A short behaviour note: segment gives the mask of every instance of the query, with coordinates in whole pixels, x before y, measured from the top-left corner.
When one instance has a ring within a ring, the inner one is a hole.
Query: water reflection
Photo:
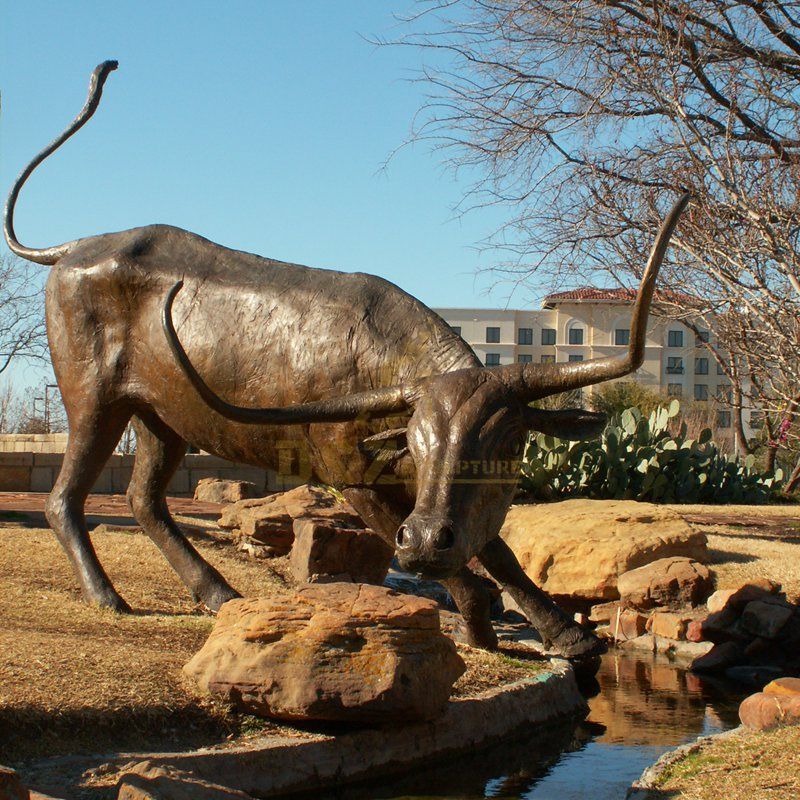
[[[585,720],[524,732],[510,740],[471,756],[449,759],[447,764],[428,769],[412,768],[408,774],[384,781],[382,786],[350,787],[326,797],[347,800],[480,800],[485,797],[509,800],[620,800],[633,780],[663,752],[696,737],[737,726],[737,708],[743,694],[735,684],[698,678],[673,664],[662,656],[641,656],[628,653],[610,653],[604,656],[598,673],[582,688],[589,697],[590,712]]]

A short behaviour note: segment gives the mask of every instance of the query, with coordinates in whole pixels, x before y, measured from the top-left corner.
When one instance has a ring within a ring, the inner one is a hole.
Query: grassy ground
[[[650,793],[651,800],[756,800],[796,800],[800,795],[800,728],[795,727],[763,733],[745,733],[715,741],[697,753],[690,755],[668,768],[660,777],[657,788]]]
[[[115,585],[133,607],[135,615],[117,615],[84,605],[64,554],[50,530],[22,527],[18,519],[0,522],[0,763],[13,764],[45,755],[198,746],[267,731],[289,735],[307,735],[306,731],[233,713],[223,706],[197,700],[182,677],[181,666],[201,647],[213,625],[213,618],[196,606],[152,542],[143,534],[113,530],[92,534],[97,553]],[[291,591],[285,580],[281,562],[253,562],[238,554],[211,523],[186,518],[194,545],[243,595],[270,596]],[[501,654],[487,654],[461,646],[468,670],[455,686],[455,696],[467,696],[488,687],[527,675],[535,667]]]
[[[800,506],[721,506],[678,505],[671,507],[683,516],[697,529],[706,533],[712,558],[712,566],[716,574],[718,588],[730,588],[755,578],[769,578],[780,582],[790,599],[800,598]]]
[[[150,540],[141,533],[107,530],[94,534],[94,546],[116,586],[137,612],[132,616],[118,616],[83,605],[66,559],[50,530],[27,526],[18,514],[0,522],[0,763],[16,764],[48,754],[167,749],[217,743],[266,731],[295,736],[312,735],[309,730],[274,724],[232,713],[224,706],[198,701],[181,678],[181,666],[203,644],[214,620],[197,607]],[[707,533],[721,588],[752,577],[771,577],[782,581],[789,594],[800,594],[800,506],[786,508],[675,506],[676,510]],[[195,545],[244,595],[267,596],[289,591],[283,561],[252,562],[237,554],[212,523],[184,517]],[[513,652],[490,655],[461,647],[469,671],[456,683],[455,696],[464,696],[529,674],[537,666],[520,661]],[[745,770],[750,762],[785,764],[800,744],[789,731],[746,742],[730,756],[734,770],[737,757]],[[747,799],[798,797],[794,794],[747,793]],[[686,793],[676,784],[669,797],[701,798],[707,795]],[[715,798],[746,796],[715,793]],[[786,780],[782,766],[775,780]],[[690,780],[676,775],[669,780]]]

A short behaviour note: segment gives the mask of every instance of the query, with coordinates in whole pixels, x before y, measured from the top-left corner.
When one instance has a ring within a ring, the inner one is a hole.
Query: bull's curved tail
[[[104,84],[109,73],[117,68],[118,62],[111,59],[98,65],[91,76],[88,97],[84,107],[65,131],[35,157],[22,172],[11,189],[6,205],[4,217],[4,235],[9,248],[17,255],[31,261],[46,265],[53,265],[69,251],[70,243],[43,249],[27,248],[16,239],[13,222],[14,209],[20,190],[35,168],[76,132],[92,117],[98,106],[101,97]]]

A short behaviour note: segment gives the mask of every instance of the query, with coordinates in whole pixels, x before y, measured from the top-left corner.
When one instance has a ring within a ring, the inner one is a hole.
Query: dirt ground
[[[202,644],[214,623],[212,617],[196,606],[149,538],[133,529],[101,527],[92,534],[95,547],[113,582],[137,613],[124,617],[84,605],[64,554],[29,498],[22,511],[0,510],[0,762],[16,767],[46,755],[200,746],[267,732],[296,736],[310,735],[311,730],[275,724],[229,711],[226,707],[197,699],[181,675],[181,667]],[[758,575],[780,580],[791,597],[800,593],[800,507],[726,507],[674,506],[692,524],[707,533],[720,588]],[[237,553],[214,523],[213,508],[198,516],[179,516],[197,549],[245,595],[268,596],[290,591],[282,560],[254,562]],[[487,654],[460,647],[469,669],[454,688],[459,697],[529,674],[537,665],[520,661],[516,652]],[[104,520],[131,525],[112,500],[95,507],[94,525]],[[798,795],[773,793],[762,796],[782,799]],[[675,794],[685,798],[705,795]]]
[[[103,525],[91,534],[96,550],[112,581],[134,610],[134,615],[115,615],[83,604],[68,562],[51,531],[34,514],[28,522],[19,512],[0,512],[0,763],[14,766],[33,758],[63,754],[200,746],[264,732],[303,737],[305,730],[234,713],[222,705],[197,699],[182,675],[181,666],[201,647],[213,625],[213,617],[197,607],[152,542],[136,529]],[[286,560],[255,562],[236,552],[225,535],[208,519],[178,516],[198,550],[245,596],[271,596],[292,591],[283,576]],[[466,696],[530,674],[539,665],[519,661],[517,653],[488,654],[459,645],[468,670],[454,688],[454,696]],[[114,517],[115,522],[134,522]]]

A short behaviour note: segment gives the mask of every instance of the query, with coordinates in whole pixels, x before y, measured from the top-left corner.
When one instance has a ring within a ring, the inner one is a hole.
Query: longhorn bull
[[[105,79],[118,63],[109,60],[93,72],[86,105],[65,132],[31,161],[11,189],[3,227],[10,249],[23,258],[53,267],[46,286],[47,329],[53,364],[68,417],[70,435],[61,471],[46,505],[47,518],[70,559],[86,600],[121,612],[130,610],[100,565],[89,538],[84,515],[84,501],[130,419],[138,435],[135,465],[127,495],[133,514],[196,598],[213,610],[238,593],[193,548],[170,516],[165,500],[166,487],[189,443],[226,459],[275,468],[288,439],[308,463],[308,479],[338,486],[372,529],[392,544],[403,567],[441,579],[463,612],[471,642],[488,648],[496,644],[486,590],[466,565],[474,555],[511,594],[554,650],[570,658],[598,652],[600,642],[563,612],[526,575],[498,533],[514,493],[516,474],[499,474],[496,464],[513,464],[530,429],[574,439],[598,433],[604,417],[581,410],[550,412],[531,409],[531,401],[629,374],[642,363],[646,323],[660,263],[687,199],[681,197],[659,231],[634,304],[629,351],[623,355],[578,363],[522,364],[485,368],[468,345],[435,313],[394,285],[376,276],[307,268],[228,249],[181,229],[158,224],[90,237],[39,250],[21,245],[14,234],[13,215],[18,193],[33,169],[85,124],[97,109]],[[375,470],[375,447],[379,447],[384,469]],[[480,466],[464,475],[463,465]]]

